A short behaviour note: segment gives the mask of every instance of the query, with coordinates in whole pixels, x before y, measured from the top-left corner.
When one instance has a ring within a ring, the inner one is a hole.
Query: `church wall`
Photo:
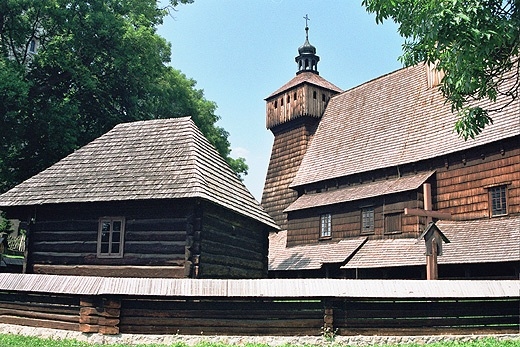
[[[323,206],[289,213],[288,222],[287,246],[325,242],[329,240],[336,242],[348,238],[365,236],[371,239],[385,239],[418,237],[420,230],[424,229],[425,221],[423,217],[403,215],[404,208],[422,208],[422,193],[418,190],[383,197],[327,206]],[[374,230],[369,232],[361,231],[362,215],[362,207],[374,207]],[[385,231],[385,215],[399,213],[401,220],[401,230],[389,233]],[[332,233],[330,238],[320,239],[320,215],[330,213]]]
[[[519,138],[517,137],[511,140],[500,143],[458,153],[445,158],[444,166],[437,169],[436,180],[437,190],[435,208],[444,212],[450,212],[455,220],[464,220],[484,218],[490,218],[490,189],[497,186],[506,185],[508,214],[520,214],[520,151]]]
[[[502,185],[506,185],[507,215],[520,215],[520,138],[516,137],[511,139],[451,154],[446,156],[400,166],[400,174],[411,175],[415,172],[432,170],[436,172],[429,181],[432,187],[433,210],[450,213],[453,220],[464,220],[492,218],[490,210],[490,189]],[[384,234],[384,215],[391,213],[402,213],[406,207],[422,209],[424,207],[422,187],[414,191],[329,206],[326,206],[291,212],[288,217],[288,232],[287,245],[292,246],[319,242],[320,214],[332,213],[332,241],[338,241],[345,238],[366,236],[370,239],[416,237],[426,226],[426,217],[401,215],[402,232],[388,234]],[[325,189],[339,189],[362,183],[355,183],[395,177],[395,174],[387,175],[395,170],[387,169],[362,174],[355,177],[338,178],[332,182],[319,182],[305,187],[306,195]],[[365,206],[374,206],[374,233],[361,233],[361,208]]]

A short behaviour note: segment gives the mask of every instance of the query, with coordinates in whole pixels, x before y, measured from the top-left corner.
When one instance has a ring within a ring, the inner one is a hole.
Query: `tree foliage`
[[[404,53],[401,59],[407,66],[426,61],[445,73],[440,88],[443,93],[459,116],[455,129],[464,139],[473,138],[492,122],[491,114],[502,109],[505,105],[485,107],[476,106],[472,101],[488,99],[494,102],[500,94],[506,96],[510,102],[517,98],[520,87],[518,57],[520,45],[520,0],[362,0],[369,12],[375,13],[377,23],[392,18],[399,26],[399,32],[406,40],[403,46]]]
[[[170,57],[170,44],[155,31],[165,17],[177,4],[190,3],[194,0],[171,0],[164,8],[155,0],[0,0],[0,192],[40,171],[109,130],[118,123],[139,120],[175,117],[190,115],[205,135],[239,174],[247,171],[243,158],[231,159],[227,131],[215,125],[218,120],[215,103],[205,99],[203,92],[196,88],[196,82],[168,65]]]

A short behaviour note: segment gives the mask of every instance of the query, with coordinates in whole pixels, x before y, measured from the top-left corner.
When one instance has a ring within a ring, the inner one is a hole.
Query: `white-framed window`
[[[103,217],[99,219],[97,250],[97,258],[123,258],[123,251],[125,227],[125,221],[124,217]]]
[[[501,185],[489,188],[490,213],[492,217],[494,216],[507,215],[507,185]]]
[[[320,238],[327,238],[331,237],[331,231],[332,233],[331,224],[331,213],[327,213],[325,214],[320,215]]]
[[[372,207],[366,207],[361,209],[361,232],[364,233],[370,233],[374,232],[374,208]]]

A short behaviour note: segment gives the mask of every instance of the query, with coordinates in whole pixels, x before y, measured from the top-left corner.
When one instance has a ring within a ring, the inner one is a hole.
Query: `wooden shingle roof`
[[[276,233],[271,233],[269,240],[269,271],[302,270],[311,270],[320,269],[324,264],[331,263],[343,263],[350,256],[354,253],[366,242],[367,238],[363,237],[352,239],[341,240],[337,242],[330,242],[302,245],[286,248],[287,231],[283,231]]]
[[[308,193],[301,196],[283,211],[288,212],[321,206],[331,205],[344,202],[353,201],[379,196],[417,189],[436,171],[429,171],[427,172],[420,172],[414,175],[385,180],[364,183],[344,188],[330,190],[318,193]]]
[[[452,153],[499,140],[520,135],[520,100],[516,100],[505,109],[498,114],[493,114],[494,124],[489,126],[473,140],[464,141],[453,131],[456,118],[437,87],[428,88],[428,67],[424,64],[398,70],[332,97],[293,181],[290,187],[296,187],[312,183],[393,166],[411,163]],[[493,108],[506,103],[509,99],[499,97]],[[481,102],[482,107],[489,106],[489,102]]]
[[[141,121],[117,125],[110,131],[43,171],[22,183],[0,196],[0,206],[20,206],[63,203],[161,199],[201,198],[256,220],[273,228],[278,228],[217,151],[204,136],[189,117],[182,118]]]
[[[520,216],[514,217],[506,217],[466,221],[440,221],[436,222],[437,227],[449,238],[451,242],[443,245],[443,255],[438,257],[438,264],[493,263],[507,261],[520,261]],[[407,239],[396,239],[392,240],[368,240],[343,268],[378,268],[419,265],[425,265],[425,245],[423,240]],[[501,237],[497,237],[500,233]]]
[[[331,90],[337,92],[342,92],[342,90],[322,77],[314,73],[310,72],[304,72],[297,75],[288,82],[267,97],[266,100],[301,84],[306,83],[314,85]]]

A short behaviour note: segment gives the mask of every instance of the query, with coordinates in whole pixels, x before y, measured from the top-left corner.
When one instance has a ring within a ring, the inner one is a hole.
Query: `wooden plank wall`
[[[320,301],[311,301],[297,302],[249,299],[245,301],[224,299],[220,300],[140,300],[122,300],[120,333],[160,334],[229,335],[319,335],[320,328],[323,324],[323,307]]]
[[[119,203],[83,204],[55,207],[41,206],[37,211],[36,223],[31,225],[29,239],[31,252],[29,256],[29,272],[47,274],[134,277],[185,277],[185,254],[187,221],[185,216],[191,212],[184,206],[165,202],[161,203]],[[124,258],[97,258],[98,219],[103,216],[125,216]]]
[[[310,244],[319,242],[319,226],[321,214],[328,213],[332,214],[332,240],[337,241],[347,238],[366,236],[370,239],[414,238],[418,236],[420,230],[424,229],[425,221],[423,217],[401,215],[402,228],[400,232],[385,233],[384,222],[385,213],[403,213],[405,207],[412,208],[423,208],[422,193],[418,190],[387,196],[383,199],[367,199],[353,202],[320,207],[300,211],[290,212],[288,219],[287,247],[303,244]],[[361,211],[363,206],[374,206],[374,232],[361,232]]]
[[[332,304],[334,313],[334,327],[340,335],[412,335],[435,334],[478,334],[501,333],[519,333],[519,299],[489,300],[406,300],[376,300],[352,300],[336,301]]]
[[[200,269],[199,278],[267,278],[268,231],[260,224],[213,205],[205,204],[202,222],[203,231],[200,242]]]
[[[0,323],[39,327],[78,331],[79,327],[80,309],[78,297],[71,296],[42,294],[14,293],[10,293],[0,292]]]

